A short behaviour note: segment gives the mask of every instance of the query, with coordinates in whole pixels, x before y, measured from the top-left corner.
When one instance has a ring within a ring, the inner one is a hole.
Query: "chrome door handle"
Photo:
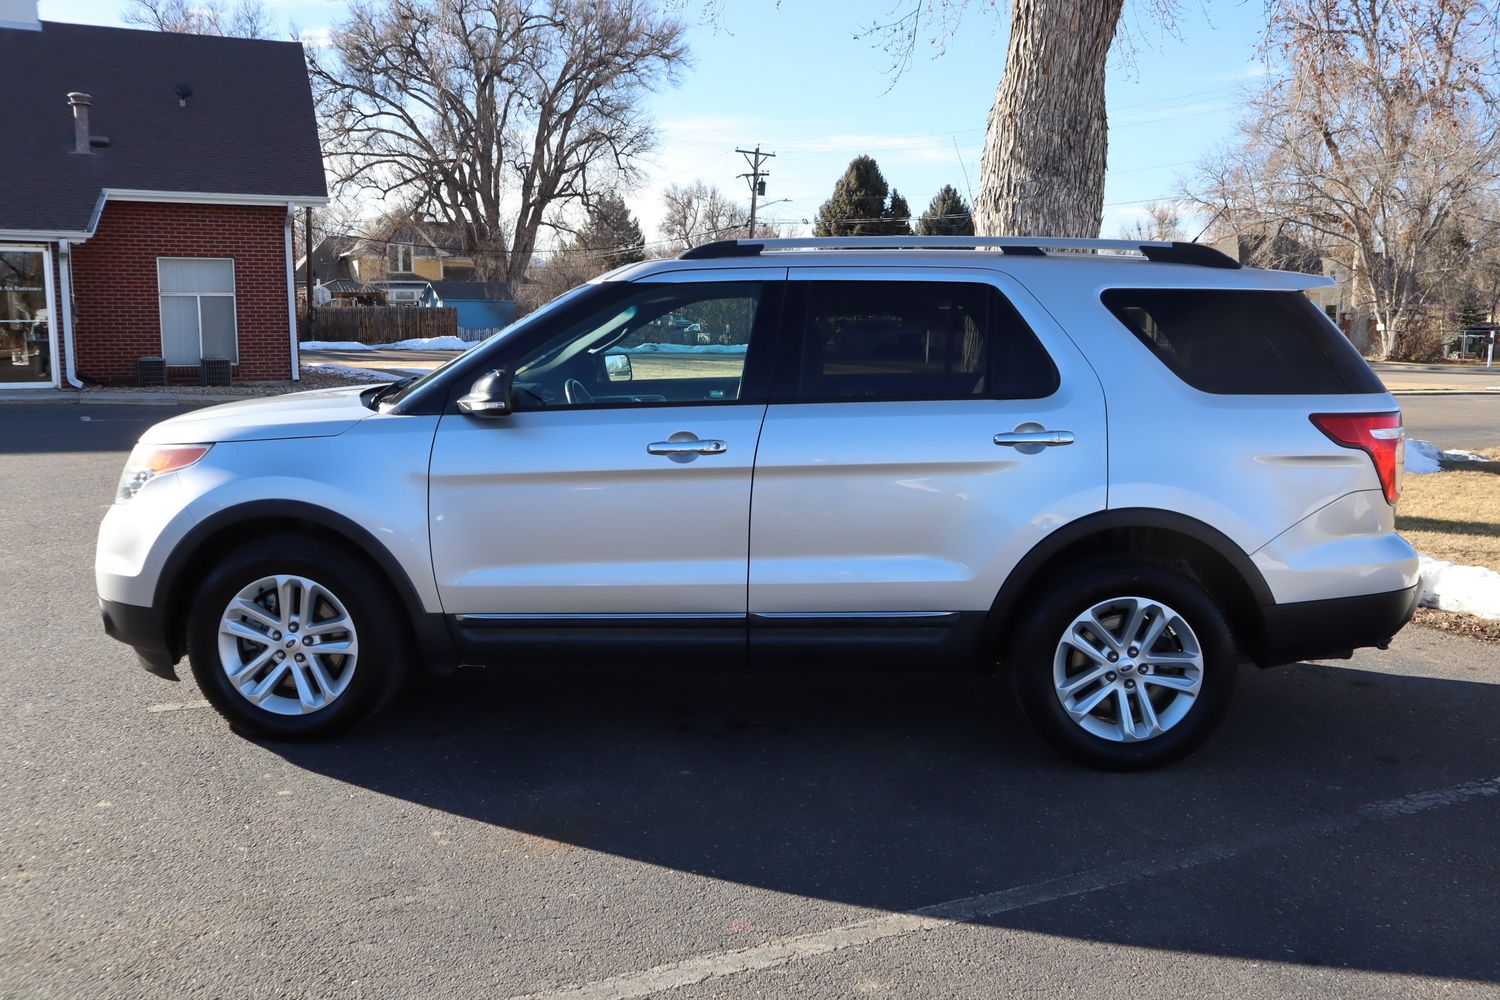
[[[648,454],[669,456],[692,455],[715,455],[727,452],[727,443],[721,440],[707,439],[702,440],[694,438],[686,440],[673,440],[654,442],[647,445]]]
[[[1030,422],[1019,425],[1014,431],[998,433],[994,436],[993,443],[998,446],[1015,447],[1024,452],[1033,453],[1047,447],[1069,445],[1075,443],[1075,435],[1072,431],[1048,429],[1037,423]]]

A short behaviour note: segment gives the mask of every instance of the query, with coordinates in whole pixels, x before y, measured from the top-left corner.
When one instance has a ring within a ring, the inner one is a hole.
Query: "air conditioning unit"
[[[229,386],[232,381],[232,361],[227,358],[213,357],[211,358],[203,358],[201,363],[202,383],[207,386]]]
[[[146,356],[137,359],[136,370],[136,377],[137,385],[142,387],[157,386],[165,386],[167,382],[166,365],[164,358],[159,356]]]

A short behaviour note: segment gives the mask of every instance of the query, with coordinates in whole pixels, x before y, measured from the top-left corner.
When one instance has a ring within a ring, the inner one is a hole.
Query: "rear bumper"
[[[99,603],[104,629],[107,635],[134,648],[145,670],[167,679],[178,680],[174,667],[181,654],[174,650],[168,638],[168,632],[164,615],[152,608],[101,599]]]
[[[1419,583],[1403,589],[1369,595],[1262,606],[1262,647],[1256,659],[1261,667],[1304,660],[1347,657],[1354,649],[1373,646],[1383,647],[1411,620],[1421,591]]]

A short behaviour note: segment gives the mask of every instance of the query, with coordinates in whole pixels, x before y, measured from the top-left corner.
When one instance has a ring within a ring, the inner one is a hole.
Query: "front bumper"
[[[155,609],[99,598],[100,610],[106,634],[134,648],[144,668],[152,673],[170,680],[178,680],[174,667],[181,657],[181,652],[173,647],[169,637],[165,616]]]
[[[1263,643],[1256,661],[1262,666],[1316,659],[1347,658],[1355,648],[1384,647],[1413,617],[1421,589],[1419,583],[1403,589],[1369,595],[1272,605],[1261,607]]]

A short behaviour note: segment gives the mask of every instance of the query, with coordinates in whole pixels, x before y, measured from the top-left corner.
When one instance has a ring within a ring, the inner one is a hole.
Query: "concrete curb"
[[[1460,389],[1456,390],[1436,389],[1388,389],[1392,394],[1398,396],[1483,396],[1500,397],[1500,389],[1478,390]]]
[[[137,394],[94,392],[82,393],[73,392],[64,393],[27,392],[23,394],[12,393],[0,394],[0,404],[21,404],[78,405],[99,404],[122,405],[173,406],[191,403],[221,403],[247,399],[265,397],[242,396],[174,394]]]

